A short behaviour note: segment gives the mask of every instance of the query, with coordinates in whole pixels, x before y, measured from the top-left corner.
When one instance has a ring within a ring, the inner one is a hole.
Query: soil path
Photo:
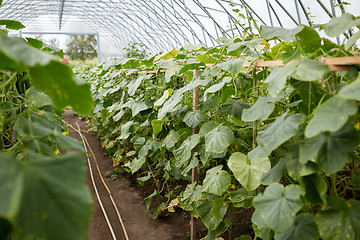
[[[189,220],[175,214],[167,216],[161,219],[153,220],[151,213],[145,213],[146,208],[143,202],[143,196],[140,190],[134,187],[129,179],[124,176],[119,175],[117,180],[113,181],[109,178],[105,178],[105,181],[112,193],[115,202],[119,210],[125,225],[130,240],[138,240],[142,239],[151,240],[176,240],[189,239],[187,235]],[[88,240],[111,240],[112,237],[98,202],[89,176],[87,181],[94,200],[93,210]],[[96,169],[96,165],[91,157],[91,163],[96,184],[102,201],[113,227],[116,236],[118,240],[125,239],[118,219],[107,192],[101,181]],[[107,156],[94,132],[84,132],[83,134],[87,139],[98,161],[99,167],[103,175],[112,170],[112,160]],[[76,121],[82,130],[87,131],[86,123],[80,119],[70,110],[66,110],[62,117],[67,122],[77,128]],[[81,140],[79,135],[75,131],[71,130],[68,134],[72,137]]]

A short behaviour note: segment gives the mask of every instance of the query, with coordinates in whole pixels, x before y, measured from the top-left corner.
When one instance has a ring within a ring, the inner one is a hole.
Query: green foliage
[[[60,155],[60,150],[77,149],[84,152],[83,145],[78,141],[67,136],[67,129],[59,116],[63,107],[70,106],[80,114],[90,114],[92,106],[90,89],[87,83],[75,79],[70,68],[58,61],[56,57],[43,51],[43,43],[37,40],[8,37],[4,32],[0,36],[0,84],[1,88],[0,113],[0,239],[87,239],[87,235],[91,212],[92,199],[86,184],[86,168],[81,153],[70,152],[64,156]],[[2,19],[0,23],[10,29],[19,29],[23,27],[20,23]]]
[[[325,38],[321,38],[318,32],[307,26],[299,26],[294,29],[273,28],[262,26],[259,32],[264,39],[256,38],[245,40],[247,36],[219,39],[224,45],[207,50],[205,47],[189,45],[160,54],[153,58],[127,60],[115,66],[102,65],[89,72],[87,67],[76,69],[78,75],[91,83],[93,98],[96,104],[93,112],[92,125],[102,137],[103,144],[115,160],[121,158],[119,167],[138,175],[138,180],[142,185],[151,178],[155,179],[156,189],[146,203],[156,195],[162,195],[174,200],[167,202],[169,208],[179,207],[203,221],[208,230],[208,239],[214,239],[226,231],[231,231],[231,213],[245,207],[255,209],[252,219],[255,236],[264,239],[356,239],[358,234],[356,209],[359,192],[358,180],[359,160],[359,71],[355,66],[344,72],[331,72],[327,65],[318,60],[325,56],[353,56],[355,39],[349,39],[346,47],[349,51]],[[357,18],[346,16],[320,27],[333,35],[345,32],[357,25]],[[268,60],[284,61],[285,66],[268,68],[244,67],[245,58],[248,62]],[[199,106],[193,106],[193,90],[199,87]],[[158,71],[154,74],[139,74],[135,72],[146,70],[156,70],[167,67],[167,72]],[[190,183],[192,167],[197,169],[198,181]],[[334,196],[344,203],[336,207],[329,199]],[[199,68],[200,76],[195,78],[192,71]],[[272,45],[266,41],[272,39],[282,40]],[[202,68],[209,63],[215,64],[210,67]],[[180,193],[173,189],[186,189]],[[200,107],[195,112],[192,107]],[[158,207],[164,210],[164,204]]]

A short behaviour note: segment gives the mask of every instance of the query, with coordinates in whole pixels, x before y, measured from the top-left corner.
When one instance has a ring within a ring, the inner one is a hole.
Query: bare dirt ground
[[[133,185],[130,180],[124,176],[119,175],[117,180],[114,181],[109,178],[104,177],[106,183],[112,193],[115,202],[119,210],[125,225],[130,240],[176,240],[189,239],[188,234],[190,230],[189,225],[190,218],[184,217],[180,213],[170,214],[159,219],[153,220],[150,212],[145,214],[146,208],[143,201],[143,193]],[[94,200],[92,217],[90,226],[88,240],[111,240],[112,238],[108,227],[95,195],[94,189],[89,176],[87,181]],[[118,240],[125,239],[119,222],[107,192],[101,181],[100,177],[96,171],[96,165],[91,157],[92,168],[96,184],[103,204],[108,214],[116,236]],[[101,171],[103,175],[112,170],[112,161],[106,154],[105,150],[102,149],[100,142],[94,132],[82,132],[87,139],[97,159]],[[82,130],[87,131],[86,123],[73,114],[72,110],[66,110],[62,117],[67,122],[77,128],[76,121]],[[79,134],[72,130],[69,133],[69,135],[81,141]]]

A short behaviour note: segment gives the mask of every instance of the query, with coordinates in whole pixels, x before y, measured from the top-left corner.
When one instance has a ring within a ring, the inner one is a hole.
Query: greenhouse
[[[356,0],[50,0],[0,0],[0,239],[9,240],[130,240],[146,239],[151,240],[308,240],[360,240],[360,2]]]

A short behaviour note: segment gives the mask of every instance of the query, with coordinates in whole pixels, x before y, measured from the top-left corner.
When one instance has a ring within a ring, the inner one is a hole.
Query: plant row
[[[220,47],[210,49],[191,45],[146,59],[127,59],[118,64],[95,67],[84,67],[76,69],[77,76],[90,82],[94,103],[92,125],[101,137],[103,147],[107,149],[117,167],[132,173],[140,184],[152,183],[155,189],[145,200],[148,207],[154,196],[161,195],[168,199],[155,208],[155,216],[164,211],[172,212],[179,207],[201,219],[208,230],[207,239],[215,239],[233,226],[232,213],[245,208],[253,209],[252,224],[255,238],[269,239],[359,239],[360,204],[359,199],[359,162],[360,124],[359,107],[360,79],[357,66],[350,67],[348,71],[331,72],[329,66],[316,60],[322,57],[335,57],[352,56],[357,50],[354,46],[360,34],[356,32],[340,47],[327,38],[321,38],[318,32],[311,27],[301,25],[292,30],[262,26],[259,38],[243,39],[238,37],[219,39]],[[350,14],[346,14],[319,27],[331,38],[349,31],[354,31],[360,22]],[[243,68],[243,63],[259,60],[282,60],[287,66],[260,69],[253,67]],[[200,104],[193,106],[193,91],[198,88],[200,93]],[[142,70],[167,69],[166,73],[141,74]],[[191,182],[191,169],[196,169],[199,181]],[[200,76],[194,76],[193,70],[200,69]],[[204,68],[208,63],[216,64],[210,68]]]

